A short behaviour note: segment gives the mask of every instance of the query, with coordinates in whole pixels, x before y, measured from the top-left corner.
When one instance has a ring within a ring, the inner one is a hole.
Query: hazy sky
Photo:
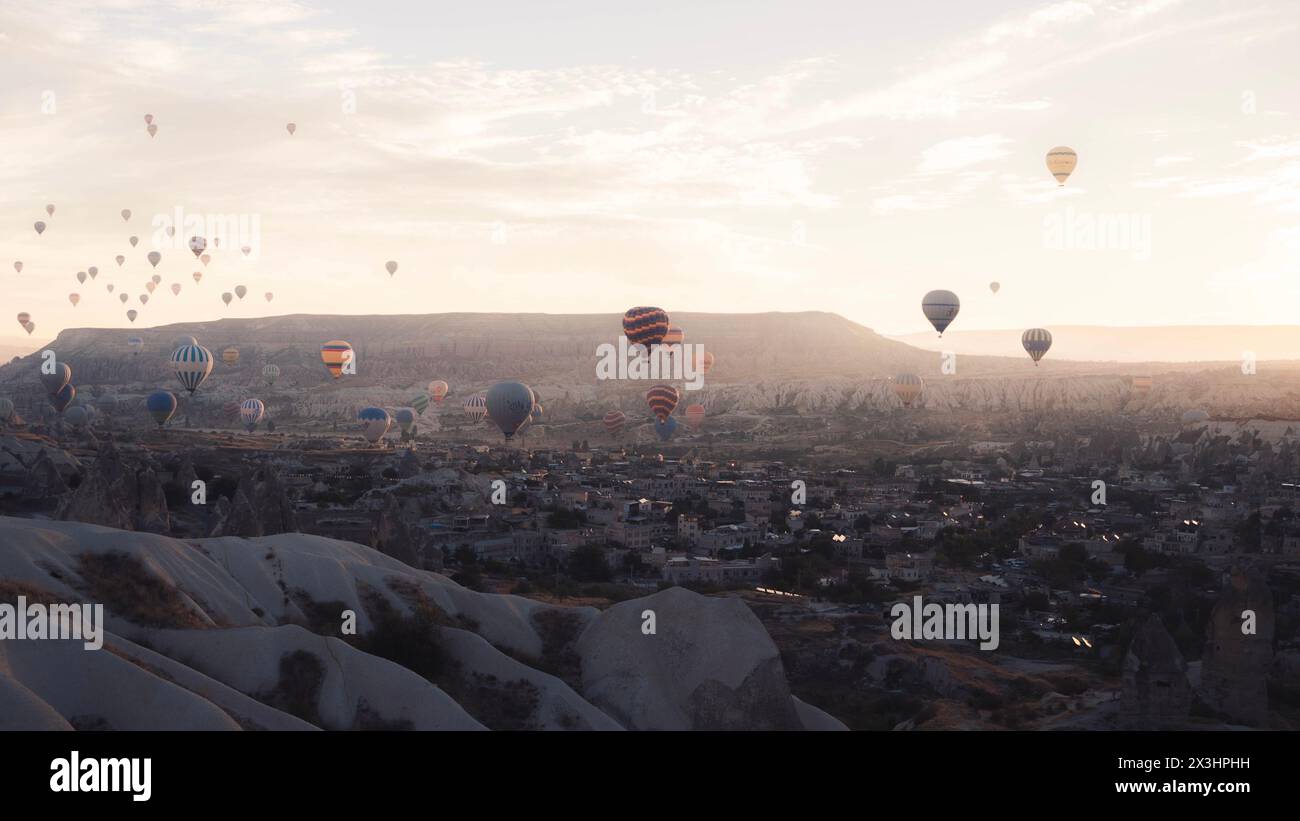
[[[22,335],[13,315],[29,310],[43,338],[72,325],[127,326],[126,307],[141,309],[137,325],[295,312],[618,311],[641,303],[688,311],[830,310],[889,334],[925,330],[918,300],[931,287],[958,291],[964,306],[953,330],[1061,324],[1291,323],[1300,308],[1300,20],[1294,0],[1066,0],[1062,2],[538,2],[291,2],[287,0],[5,0],[0,14],[0,218],[1,336]],[[144,257],[161,237],[150,221],[177,210],[258,222],[248,259],[224,244],[205,270],[184,247],[184,226],[162,254],[162,285],[143,309],[136,298],[153,272]],[[1079,151],[1079,168],[1062,190],[1044,168],[1045,151],[1063,143]],[[251,293],[226,309],[219,296],[240,283]],[[1087,225],[1101,218],[1112,232],[1089,239]],[[74,275],[93,264],[100,276],[80,286]],[[156,116],[157,138],[146,134],[144,114]]]

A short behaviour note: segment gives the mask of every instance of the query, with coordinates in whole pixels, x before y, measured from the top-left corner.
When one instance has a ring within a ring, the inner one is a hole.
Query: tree
[[[568,573],[575,581],[588,582],[609,581],[611,574],[604,548],[598,545],[589,544],[576,547],[571,554],[568,561]]]

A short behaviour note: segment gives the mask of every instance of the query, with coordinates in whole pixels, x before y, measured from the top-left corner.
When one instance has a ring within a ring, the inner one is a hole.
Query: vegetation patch
[[[201,616],[189,607],[176,589],[152,574],[137,557],[121,552],[99,553],[82,553],[78,558],[78,571],[83,583],[82,591],[88,600],[103,603],[109,611],[131,623],[152,628],[175,629],[204,629],[210,626]]]

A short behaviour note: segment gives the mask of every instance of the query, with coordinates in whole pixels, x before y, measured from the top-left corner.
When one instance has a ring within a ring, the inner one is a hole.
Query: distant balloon
[[[662,420],[658,419],[654,422],[654,428],[661,441],[668,441],[674,434],[678,426],[676,419],[672,417],[668,417]]]
[[[161,254],[156,251],[152,251],[148,253],[147,258],[151,265],[151,266],[156,267],[161,259]]]
[[[626,423],[626,415],[620,410],[611,410],[604,415],[603,420],[603,424],[607,432],[612,435],[617,435],[622,431]]]
[[[146,402],[146,407],[150,415],[160,428],[168,422],[174,414],[178,406],[178,401],[175,395],[167,391],[158,391],[149,395]]]
[[[1045,329],[1034,328],[1025,331],[1022,335],[1022,344],[1024,348],[1036,365],[1052,346],[1052,334]]]
[[[202,273],[198,271],[194,271],[192,275],[193,280],[196,284],[200,282],[202,278]]]
[[[321,346],[321,359],[332,377],[336,379],[340,378],[346,364],[353,361],[355,354],[351,344],[342,340],[332,340]]]
[[[24,264],[20,261],[15,261],[13,265],[17,273],[21,273]]]
[[[174,283],[169,287],[174,295],[179,295],[182,289],[181,283]]]
[[[241,251],[246,258],[250,254],[252,250],[250,246],[242,246]]]
[[[121,293],[123,294],[119,294],[119,299],[121,303],[125,304],[129,299],[129,295],[125,293]]]
[[[147,127],[147,131],[151,137],[155,137],[158,130],[158,125],[150,123]]]
[[[156,284],[152,281],[148,281],[145,285],[146,290],[151,294],[153,293],[156,288]]]
[[[429,394],[436,403],[441,403],[449,391],[449,387],[448,383],[442,380],[434,380],[427,386]]]
[[[106,283],[106,289],[110,294],[114,292],[115,286],[113,283]]]
[[[281,372],[279,367],[274,364],[266,364],[262,371],[263,378],[268,386],[274,385]]]
[[[646,397],[647,404],[658,420],[662,422],[670,416],[677,405],[679,400],[679,392],[675,387],[661,384],[653,387],[647,392]]]
[[[44,372],[40,373],[40,379],[47,394],[53,395],[58,393],[63,387],[70,383],[72,372],[70,366],[64,362],[58,362],[54,367],[53,371],[48,373]]]
[[[87,406],[79,405],[69,408],[65,414],[65,420],[74,428],[79,429],[85,426],[90,420],[90,412]]]
[[[940,337],[959,312],[960,302],[956,294],[947,290],[934,290],[926,294],[922,302],[923,313],[937,331]]]
[[[138,336],[130,336],[127,340],[128,347],[132,350],[133,354],[138,356],[142,350],[144,345],[144,341],[142,337]]]
[[[95,266],[90,266],[87,270],[89,275],[92,280],[96,278],[98,273],[98,268]]]
[[[146,305],[149,300],[149,294],[141,294],[137,297],[142,305]]]
[[[358,418],[363,424],[363,436],[372,444],[378,442],[388,431],[392,423],[392,419],[388,412],[380,408],[370,407],[361,410],[358,414]]]
[[[200,260],[205,267],[209,264],[211,257],[210,255],[206,253],[200,256]]]
[[[206,379],[213,369],[213,358],[211,352],[206,348],[195,344],[177,348],[173,353],[170,360],[175,374],[185,389],[192,395]]]
[[[154,119],[153,114],[145,114],[144,119],[146,125],[152,124]]]
[[[133,323],[138,316],[138,311],[134,309],[129,309],[126,314],[129,321]]]
[[[87,278],[87,273],[84,271],[79,271],[76,276],[79,283],[84,284]]]
[[[151,276],[151,281],[156,285],[160,283],[162,278],[160,274],[155,274]]]
[[[663,309],[652,307],[634,307],[625,312],[622,322],[625,335],[630,344],[649,347],[661,343],[669,328],[669,316]]]
[[[295,123],[290,122],[286,126],[287,131],[291,136],[295,133],[297,128]]]
[[[265,405],[260,399],[251,398],[243,401],[240,406],[240,418],[246,429],[251,433],[262,419],[265,412]]]
[[[1077,165],[1077,153],[1072,149],[1065,146],[1058,146],[1051,149],[1046,156],[1047,168],[1057,181],[1059,186],[1063,186]]]
[[[893,382],[893,389],[905,408],[910,408],[916,400],[920,397],[924,390],[924,382],[921,377],[910,373],[905,373],[897,376]]]
[[[31,319],[31,315],[27,312],[21,312],[17,314],[17,321],[20,326],[27,324]]]
[[[463,404],[464,411],[474,422],[480,422],[487,416],[486,394],[480,393],[468,397]]]
[[[1153,386],[1153,377],[1149,376],[1134,376],[1131,385],[1134,392],[1140,394],[1145,394],[1150,392]]]
[[[509,381],[495,384],[486,393],[487,414],[502,432],[507,440],[511,439],[525,421],[529,419],[535,404],[535,396],[530,388],[522,383]]]
[[[1187,411],[1182,415],[1181,420],[1184,424],[1194,424],[1208,421],[1211,418],[1209,413],[1203,409],[1193,409]]]
[[[235,289],[235,293],[238,298],[242,300],[247,293],[247,288],[243,285],[238,285]]]
[[[660,344],[665,345],[675,345],[683,343],[684,339],[684,330],[677,326],[670,325]]]
[[[43,234],[46,227],[45,223],[41,221],[37,221],[34,225],[35,230],[39,235]]]
[[[190,238],[188,245],[190,249],[196,258],[200,257],[206,249],[207,243],[205,238],[198,236],[194,236]]]
[[[994,281],[989,284],[990,291],[995,294],[1000,290],[1000,282]]]
[[[225,365],[233,365],[237,364],[240,358],[240,351],[235,346],[230,346],[222,351],[222,360]]]
[[[70,293],[68,297],[70,302],[73,306],[75,308],[78,304],[81,298],[78,293]]]
[[[46,204],[45,208],[47,215],[52,217],[52,216],[55,211],[55,204]]]
[[[31,335],[34,331],[35,327],[34,322],[28,321],[23,326],[28,335]]]
[[[412,398],[411,403],[412,409],[418,414],[422,416],[429,406],[431,398],[426,392],[421,392]]]
[[[224,292],[221,296],[222,301],[228,306],[230,305],[233,300],[233,295],[229,292]]]
[[[193,336],[186,335],[177,338],[174,342],[172,346],[174,350],[176,349],[198,344],[197,339]]]
[[[7,398],[0,398],[0,422],[7,423],[12,419],[15,411],[15,407],[12,401]]]
[[[266,292],[264,296],[267,302],[269,303],[273,300],[274,296],[273,292]]]
[[[130,209],[122,209],[120,213],[124,221],[128,221],[131,217],[132,213]]]
[[[395,261],[389,260],[391,261],[386,262],[385,266],[390,276],[394,274],[398,268],[398,263]]]
[[[686,408],[685,416],[688,426],[693,430],[699,430],[704,424],[706,413],[705,407],[701,404],[692,404]]]
[[[51,404],[58,413],[62,414],[72,402],[76,395],[76,388],[70,383],[62,386],[57,392],[53,393],[48,397]]]
[[[123,264],[125,260],[125,256],[121,255],[115,256],[115,260],[119,267]]]
[[[400,428],[403,434],[409,434],[415,423],[416,415],[412,408],[400,408],[395,411],[394,418]]]
[[[139,241],[137,236],[131,236],[128,241],[132,247],[136,247]]]

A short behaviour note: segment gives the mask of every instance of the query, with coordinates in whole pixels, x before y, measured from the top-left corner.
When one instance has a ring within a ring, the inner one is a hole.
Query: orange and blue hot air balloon
[[[634,307],[625,312],[623,319],[623,329],[630,344],[648,347],[662,343],[669,330],[669,315],[663,310],[656,307]]]
[[[334,379],[338,379],[342,374],[345,363],[352,360],[354,356],[353,348],[348,342],[341,340],[332,340],[321,346],[321,357],[330,374]]]
[[[648,391],[646,395],[647,404],[658,420],[662,423],[670,416],[677,405],[679,400],[679,391],[672,386],[660,384],[655,386]]]

